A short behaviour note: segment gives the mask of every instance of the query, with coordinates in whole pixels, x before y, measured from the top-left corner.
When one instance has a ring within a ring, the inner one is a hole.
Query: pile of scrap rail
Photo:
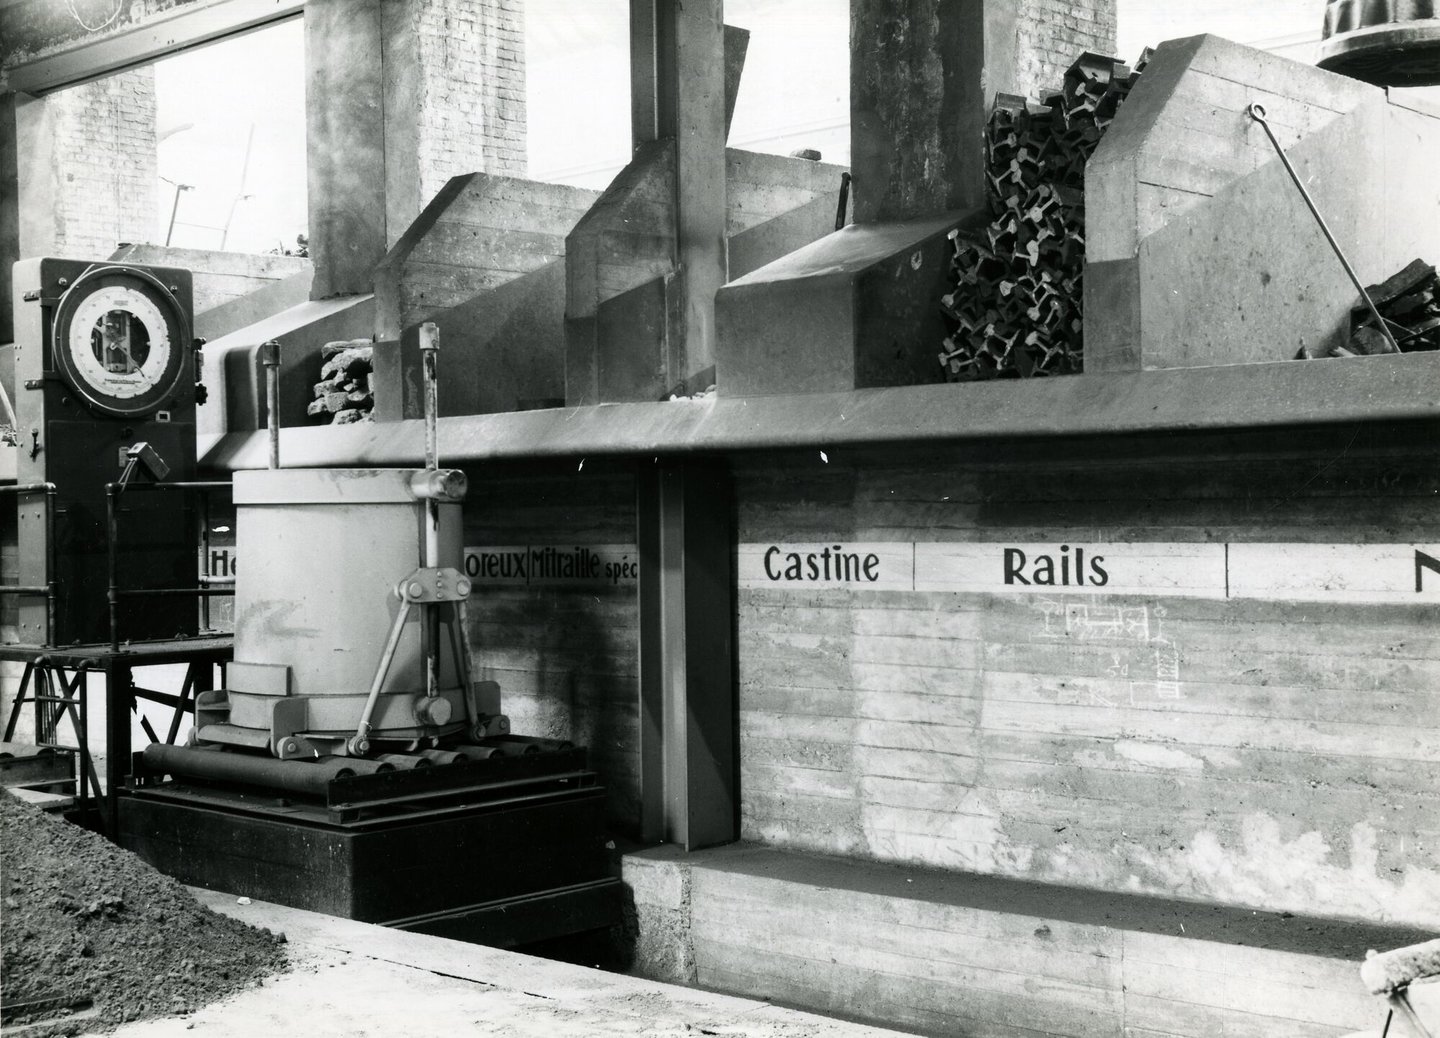
[[[1345,344],[1329,346],[1323,349],[1303,348],[1296,359],[1317,359],[1327,357],[1349,357],[1401,352],[1435,351],[1440,348],[1440,279],[1434,266],[1417,258],[1399,272],[1380,284],[1369,286],[1366,291],[1389,332],[1388,336],[1379,328],[1369,307],[1362,302],[1353,309],[1350,324],[1350,336]]]
[[[314,385],[315,398],[306,410],[309,415],[320,417],[331,424],[343,424],[371,420],[374,404],[373,381],[373,345],[368,339],[329,342],[322,347],[321,381]]]
[[[999,94],[986,129],[986,152],[990,224],[979,234],[956,233],[951,275],[955,288],[941,300],[950,331],[939,359],[948,381],[1077,373],[1081,370],[1083,353],[1082,280],[1084,261],[1084,173],[1086,163],[1137,80],[1149,55],[1147,51],[1133,69],[1116,59],[1086,52],[1067,71],[1063,87],[1036,105],[1017,95]]]

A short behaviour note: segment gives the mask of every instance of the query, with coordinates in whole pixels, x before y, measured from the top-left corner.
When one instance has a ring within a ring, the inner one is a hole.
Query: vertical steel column
[[[132,745],[131,732],[131,714],[134,704],[132,668],[128,662],[111,653],[105,656],[106,703],[106,741],[104,822],[107,834],[113,839],[118,832],[118,791],[125,778],[130,774]]]
[[[720,467],[706,463],[665,461],[642,469],[637,480],[637,544],[639,555],[642,837],[682,844],[688,851],[735,840],[738,833],[736,707],[732,637],[734,604],[732,498],[728,475]]]

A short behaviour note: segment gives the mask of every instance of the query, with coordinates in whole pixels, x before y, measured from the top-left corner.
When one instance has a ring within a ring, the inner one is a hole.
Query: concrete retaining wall
[[[1354,604],[1097,593],[1072,586],[1044,594],[741,586],[737,622],[743,837],[779,847],[1239,905],[1440,927],[1440,801],[1433,782],[1440,726],[1440,610],[1433,604]],[[989,545],[1040,543],[1189,543],[1431,543],[1440,539],[1434,455],[1354,445],[1349,453],[1231,458],[1145,457],[1059,461],[1023,452],[991,453],[984,461],[847,463],[839,452],[786,468],[749,467],[737,475],[738,541],[743,544],[909,542]]]
[[[637,966],[651,977],[737,992],[935,1035],[1164,1038],[1279,1035],[1321,1038],[1379,1025],[1386,1007],[1365,991],[1358,969],[1367,941],[1383,945],[1415,938],[1414,933],[1353,930],[1271,914],[1225,913],[1192,903],[1090,897],[1080,891],[983,881],[792,854],[743,845],[686,857],[666,848],[625,856],[624,875],[634,894],[640,929]]]

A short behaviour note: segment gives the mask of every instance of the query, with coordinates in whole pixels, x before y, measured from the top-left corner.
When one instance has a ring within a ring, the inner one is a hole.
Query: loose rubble
[[[0,982],[6,1025],[59,1019],[55,1029],[38,1028],[38,1033],[74,1033],[63,1021],[67,1009],[93,1004],[80,1029],[108,1029],[130,1020],[184,1014],[258,982],[282,969],[286,962],[283,936],[230,919],[201,906],[184,887],[99,835],[45,813],[0,790]]]

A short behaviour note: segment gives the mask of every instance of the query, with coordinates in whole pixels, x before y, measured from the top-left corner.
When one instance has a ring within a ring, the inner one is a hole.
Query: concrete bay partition
[[[112,260],[183,268],[191,271],[194,287],[195,335],[208,339],[214,339],[266,318],[308,299],[313,270],[310,260],[304,257],[188,249],[146,244],[133,244],[120,247],[110,256]]]
[[[1259,103],[1363,283],[1377,284],[1417,258],[1440,261],[1440,197],[1435,190],[1434,170],[1440,167],[1440,115],[1366,84],[1208,35],[1162,44],[1086,168],[1085,371],[1093,372],[1289,360],[1304,346],[1321,351],[1348,340],[1350,310],[1359,299],[1260,127],[1245,112],[1250,103]]]
[[[948,288],[947,270],[953,249],[949,236],[955,228],[983,220],[983,216],[966,217],[952,214],[908,221],[849,225],[726,284],[717,296],[716,313],[719,341],[717,361],[718,389],[723,395],[744,396],[802,392],[829,392],[939,381],[936,348],[945,335],[939,300]]]
[[[204,349],[205,366],[201,377],[209,392],[209,403],[197,410],[197,432],[203,437],[267,428],[266,373],[260,358],[260,346],[271,339],[280,343],[280,425],[289,427],[314,424],[305,414],[321,367],[321,348],[326,342],[368,337],[374,324],[374,299],[369,295],[301,302],[208,342]]]
[[[676,252],[675,151],[673,140],[645,143],[568,238],[566,252],[567,286],[566,400],[572,406],[604,402],[652,401],[678,388],[691,393],[707,387],[685,382],[697,373],[710,382],[714,374],[685,371],[681,278]],[[821,238],[833,228],[842,167],[807,160],[726,149],[726,230],[732,278]]]
[[[474,172],[451,179],[387,253],[374,275],[377,306],[375,367],[377,420],[417,417],[423,410],[417,336],[419,324],[432,320],[440,327],[442,359],[441,414],[475,414],[514,410],[535,402],[557,402],[564,397],[565,238],[600,195],[590,190]]]

